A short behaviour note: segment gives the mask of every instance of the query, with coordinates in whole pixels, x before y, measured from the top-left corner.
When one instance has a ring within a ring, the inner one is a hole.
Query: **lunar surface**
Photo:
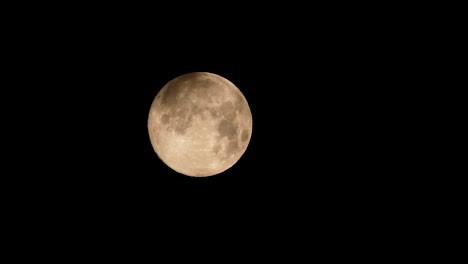
[[[175,171],[188,176],[199,177],[213,176],[230,168],[237,163],[246,150],[252,136],[252,115],[246,99],[239,89],[230,81],[216,74],[204,72],[195,72],[182,75],[168,82],[157,94],[151,106],[148,119],[148,129],[151,143],[157,155],[164,163]]]

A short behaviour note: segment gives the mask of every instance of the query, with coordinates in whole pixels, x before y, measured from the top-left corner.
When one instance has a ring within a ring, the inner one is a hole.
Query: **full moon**
[[[157,155],[168,167],[181,174],[194,177],[204,177],[216,175],[225,171],[237,163],[246,150],[252,136],[252,115],[246,99],[240,90],[230,81],[216,74],[205,72],[194,72],[182,75],[168,82],[157,94],[150,108],[148,119],[148,130],[151,143]]]

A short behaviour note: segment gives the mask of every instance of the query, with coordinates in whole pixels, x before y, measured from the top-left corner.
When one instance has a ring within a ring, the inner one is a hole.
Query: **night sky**
[[[276,33],[256,39],[234,34],[218,35],[199,39],[192,44],[185,42],[186,36],[159,35],[155,36],[127,30],[125,38],[117,34],[97,37],[96,46],[84,41],[61,47],[63,56],[57,56],[54,72],[64,89],[57,91],[61,99],[55,102],[58,106],[47,113],[56,113],[59,108],[65,109],[70,117],[57,117],[59,129],[53,136],[62,138],[57,155],[63,163],[83,176],[71,176],[71,180],[64,180],[70,188],[88,189],[91,195],[108,196],[144,204],[172,202],[176,200],[182,203],[229,202],[247,206],[257,203],[267,203],[274,207],[283,202],[302,204],[310,199],[343,200],[360,197],[362,193],[379,189],[365,187],[379,175],[386,173],[385,167],[375,167],[384,161],[378,154],[380,146],[388,144],[392,139],[381,135],[391,129],[381,122],[387,113],[389,78],[376,62],[380,56],[378,52],[356,44],[343,44],[344,39],[328,37],[324,32],[310,37],[289,35],[287,45],[279,40],[286,37]],[[250,106],[253,118],[253,129],[251,141],[244,155],[232,168],[217,176],[204,178],[192,178],[178,174],[159,160],[150,143],[147,128],[148,113],[152,102],[157,93],[167,82],[180,75],[196,71],[212,72],[229,79],[242,91]]]
[[[34,114],[39,120],[30,126],[36,128],[25,137],[36,145],[27,155],[44,159],[32,167],[44,174],[40,177],[25,177],[24,186],[35,194],[37,205],[45,205],[56,213],[81,211],[81,215],[126,221],[140,231],[151,230],[152,223],[163,229],[168,226],[190,230],[196,225],[208,229],[210,221],[223,224],[234,234],[238,223],[254,226],[265,234],[288,233],[289,229],[310,227],[309,222],[320,222],[314,227],[342,225],[339,221],[378,215],[396,197],[391,195],[395,186],[404,186],[401,172],[395,164],[409,161],[400,159],[399,138],[405,131],[392,125],[400,108],[394,99],[406,96],[397,77],[401,68],[398,51],[380,34],[382,27],[356,21],[315,19],[296,27],[284,25],[280,19],[276,24],[262,23],[240,28],[226,26],[219,31],[186,23],[179,27],[147,17],[146,23],[97,23],[85,28],[79,23],[46,33],[38,33],[36,39],[54,39],[37,43],[27,66],[42,72],[28,77],[37,84],[27,99],[35,102],[36,94],[48,98]],[[154,97],[167,82],[180,75],[197,71],[215,73],[228,79],[240,89],[249,103],[253,119],[252,137],[246,152],[234,166],[219,175],[203,178],[188,177],[173,171],[158,158],[150,143],[147,128],[148,113]]]
[[[122,155],[115,164],[124,167],[127,174],[118,175],[123,187],[127,186],[122,182],[129,182],[130,192],[148,198],[155,196],[167,201],[174,199],[182,203],[218,204],[224,202],[247,206],[257,203],[265,203],[269,206],[275,207],[285,203],[302,204],[317,199],[331,203],[363,198],[363,193],[378,192],[378,188],[372,190],[367,187],[375,178],[375,174],[385,173],[381,168],[375,170],[380,161],[374,153],[379,144],[379,132],[382,128],[378,122],[379,116],[375,110],[384,98],[373,86],[375,70],[361,53],[344,51],[336,44],[313,42],[281,49],[280,45],[272,45],[273,40],[250,46],[230,45],[216,49],[210,46],[188,46],[164,47],[151,52],[149,46],[123,66],[131,73],[121,69],[125,85],[117,84],[121,91],[118,97],[124,123],[115,117],[116,129],[122,129],[122,139],[116,139],[115,151]],[[244,155],[232,168],[217,176],[204,178],[191,178],[172,171],[157,157],[150,143],[146,125],[148,112],[155,95],[170,80],[182,74],[195,71],[205,71],[218,74],[230,80],[242,91],[250,106],[253,118],[253,129],[251,141]],[[118,143],[123,141],[126,148],[119,149]],[[130,101],[136,95],[140,96],[139,100]]]

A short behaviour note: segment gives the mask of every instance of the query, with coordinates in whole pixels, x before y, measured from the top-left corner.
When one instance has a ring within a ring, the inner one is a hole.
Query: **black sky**
[[[133,38],[124,35],[104,39],[96,45],[82,45],[83,49],[71,55],[67,52],[63,61],[77,60],[71,69],[62,69],[67,77],[74,77],[73,92],[66,94],[74,104],[64,101],[74,118],[69,124],[68,131],[78,132],[72,145],[86,154],[78,160],[70,160],[72,166],[85,175],[79,186],[86,188],[95,185],[95,192],[147,203],[156,199],[179,200],[183,203],[197,201],[243,201],[247,204],[271,200],[271,206],[282,201],[297,201],[289,197],[300,196],[300,202],[325,196],[328,200],[359,197],[375,174],[385,173],[385,168],[374,171],[376,163],[381,162],[374,152],[385,139],[378,138],[381,128],[378,106],[386,102],[381,87],[386,85],[385,80],[376,80],[381,73],[375,62],[380,55],[378,50],[369,50],[361,44],[353,44],[345,37],[328,37],[322,34],[289,38],[285,46],[283,36],[275,34],[257,39],[236,35],[200,35],[190,37],[180,36],[172,39],[165,36]],[[205,71],[219,74],[236,84],[248,100],[253,116],[253,133],[249,147],[238,163],[221,175],[202,179],[183,176],[171,170],[158,159],[150,144],[146,125],[149,108],[155,95],[168,81],[182,74],[195,71]],[[376,81],[381,85],[377,90]]]
[[[153,16],[143,17],[145,21],[131,23],[123,18],[89,23],[52,23],[56,28],[41,26],[28,36],[32,47],[24,46],[29,68],[36,73],[27,77],[36,85],[23,97],[35,105],[34,118],[27,119],[35,129],[27,132],[27,144],[38,144],[25,152],[35,160],[33,168],[44,173],[42,177],[24,176],[24,184],[35,193],[41,202],[56,212],[81,210],[84,215],[105,217],[120,215],[138,229],[138,222],[148,229],[154,221],[163,227],[180,222],[177,228],[205,223],[211,220],[218,223],[229,222],[229,229],[235,231],[236,222],[251,224],[271,235],[267,222],[273,221],[281,232],[289,232],[281,223],[287,223],[288,228],[317,219],[322,223],[333,223],[345,218],[350,222],[355,214],[361,217],[375,213],[392,199],[392,187],[404,183],[394,165],[402,161],[398,153],[398,137],[405,132],[392,124],[400,106],[392,99],[406,96],[398,77],[403,72],[397,44],[387,37],[384,25],[349,16],[334,20],[327,16],[315,16],[307,21],[308,16],[296,16],[297,23],[286,24],[281,17],[242,26],[238,23],[217,30],[215,26],[196,26],[188,22],[176,26],[164,20],[153,22]],[[234,166],[220,175],[204,178],[192,178],[178,174],[159,160],[150,143],[147,128],[148,113],[154,97],[167,82],[180,75],[196,71],[211,72],[229,79],[242,91],[250,106],[253,118],[252,138],[246,152]],[[35,100],[40,97],[48,100]]]

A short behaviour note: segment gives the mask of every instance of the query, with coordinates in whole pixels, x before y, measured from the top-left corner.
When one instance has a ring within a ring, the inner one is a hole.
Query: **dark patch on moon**
[[[187,87],[183,85],[182,86],[182,81],[177,79],[170,82],[163,93],[161,99],[161,104],[164,105],[169,105],[169,106],[173,105],[177,103],[177,96]]]
[[[236,92],[236,97],[238,104],[240,104],[244,103],[245,98],[243,96],[240,92]]]
[[[203,73],[191,73],[184,75],[177,78],[168,83],[161,96],[161,105],[169,105],[171,106],[188,99],[187,97],[196,98],[200,100],[205,102],[212,103],[214,98],[219,98],[224,96],[225,90],[222,83],[214,77]],[[187,92],[183,98],[178,97],[182,92]]]
[[[193,88],[197,90],[197,92],[206,93],[210,90],[214,88],[216,88],[217,84],[218,83],[213,80],[208,78],[206,79],[195,79],[191,85]]]
[[[232,121],[225,120],[223,119],[218,126],[218,130],[220,137],[220,138],[227,137],[230,139],[232,139],[236,137],[237,133],[236,127],[234,125]]]
[[[191,125],[192,120],[193,116],[189,110],[190,108],[186,105],[181,106],[183,107],[174,108],[175,106],[169,108],[169,112],[162,115],[161,118],[161,123],[165,125],[172,130],[180,134],[184,134],[187,128],[189,128]]]
[[[222,145],[218,144],[214,146],[213,151],[215,154],[215,155],[218,154],[221,148],[221,146]]]
[[[194,115],[199,115],[201,114],[203,110],[198,104],[192,103],[191,106],[191,114]]]
[[[170,120],[170,116],[168,114],[164,114],[161,119],[161,122],[164,124],[168,124]]]
[[[224,116],[227,120],[232,121],[235,119],[236,115],[236,109],[234,105],[231,101],[225,101],[220,107],[220,111]]]
[[[183,135],[187,129],[191,126],[191,118],[188,119],[190,120],[178,120],[175,125],[174,130],[178,133]]]
[[[208,82],[199,79],[207,75],[203,74],[205,73],[196,72],[185,74],[174,79],[169,82],[165,88],[161,96],[161,103],[164,105],[172,105],[178,102],[177,98],[180,93],[189,88],[191,91],[198,90],[199,87],[212,86],[212,84],[217,84],[213,81],[208,79]]]
[[[246,101],[242,94],[239,92],[237,93],[236,94],[236,101],[235,106],[237,110],[238,108],[239,113],[243,114],[246,110]]]
[[[201,100],[206,102],[211,103],[213,102],[215,98],[222,98],[224,95],[224,90],[222,84],[219,83],[211,79],[202,79],[204,80],[200,80],[194,81],[194,83],[190,85],[190,93],[197,98]]]
[[[241,141],[245,142],[248,138],[249,137],[249,133],[247,129],[244,129],[242,132],[241,137]]]
[[[185,107],[182,107],[178,108],[175,112],[175,116],[182,119],[186,119],[184,118],[186,117],[188,113],[188,109]]]
[[[211,88],[209,92],[209,97],[216,98],[221,98],[225,96],[226,94],[225,87],[221,85],[218,85]]]
[[[218,108],[209,108],[208,110],[213,117],[219,117],[220,114],[218,110],[216,109]]]
[[[180,134],[184,134],[187,128],[191,126],[192,116],[187,106],[183,106],[176,110],[174,123],[175,127],[174,126],[175,131],[179,133]]]
[[[226,151],[226,153],[229,157],[229,155],[237,153],[237,152],[239,148],[237,143],[237,139],[233,139],[235,140],[231,140],[228,145]]]

